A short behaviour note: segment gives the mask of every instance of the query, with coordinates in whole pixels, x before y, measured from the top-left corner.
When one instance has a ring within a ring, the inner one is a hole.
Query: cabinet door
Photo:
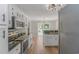
[[[12,28],[13,25],[12,22],[13,24],[12,20],[12,16],[15,16],[16,18],[16,10],[14,5],[8,5],[8,20],[9,18],[8,27],[11,28]]]
[[[7,35],[8,37],[7,33],[7,29],[3,28],[0,28],[0,54],[7,53],[8,53],[8,40]]]
[[[8,10],[9,8],[9,14],[12,16],[16,16],[16,7],[13,5],[7,5],[9,6]]]
[[[45,35],[44,38],[43,42],[44,40],[44,46],[58,46],[58,35]]]
[[[7,10],[8,6],[7,8],[8,5],[4,4],[0,4],[0,24],[5,24],[6,26],[8,19],[8,8]]]
[[[17,46],[12,49],[9,53],[10,54],[20,54],[21,50],[21,44],[18,44]]]

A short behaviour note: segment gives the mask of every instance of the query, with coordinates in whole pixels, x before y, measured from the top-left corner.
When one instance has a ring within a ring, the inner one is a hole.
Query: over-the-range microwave
[[[21,21],[17,20],[15,16],[11,16],[11,20],[9,20],[8,28],[11,29],[23,28],[25,25],[25,23]]]

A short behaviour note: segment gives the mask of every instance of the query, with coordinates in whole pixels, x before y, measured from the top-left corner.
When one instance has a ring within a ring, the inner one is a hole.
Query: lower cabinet
[[[10,51],[9,50],[9,54],[20,54],[21,50],[21,44],[19,44]]]
[[[44,46],[58,46],[59,41],[58,36],[59,35],[44,35],[43,38],[43,42]]]
[[[8,53],[8,40],[7,35],[8,37],[7,33],[7,30],[5,26],[4,27],[0,26],[0,54],[3,54]]]

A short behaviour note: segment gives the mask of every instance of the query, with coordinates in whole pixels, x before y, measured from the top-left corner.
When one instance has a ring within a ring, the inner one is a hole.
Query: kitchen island
[[[58,46],[59,43],[59,39],[58,30],[44,30],[43,33],[43,42],[44,46]]]

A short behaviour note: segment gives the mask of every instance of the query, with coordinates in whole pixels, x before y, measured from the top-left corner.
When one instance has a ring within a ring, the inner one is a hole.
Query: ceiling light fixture
[[[66,5],[63,4],[48,4],[47,8],[48,8],[49,11],[58,11]]]

